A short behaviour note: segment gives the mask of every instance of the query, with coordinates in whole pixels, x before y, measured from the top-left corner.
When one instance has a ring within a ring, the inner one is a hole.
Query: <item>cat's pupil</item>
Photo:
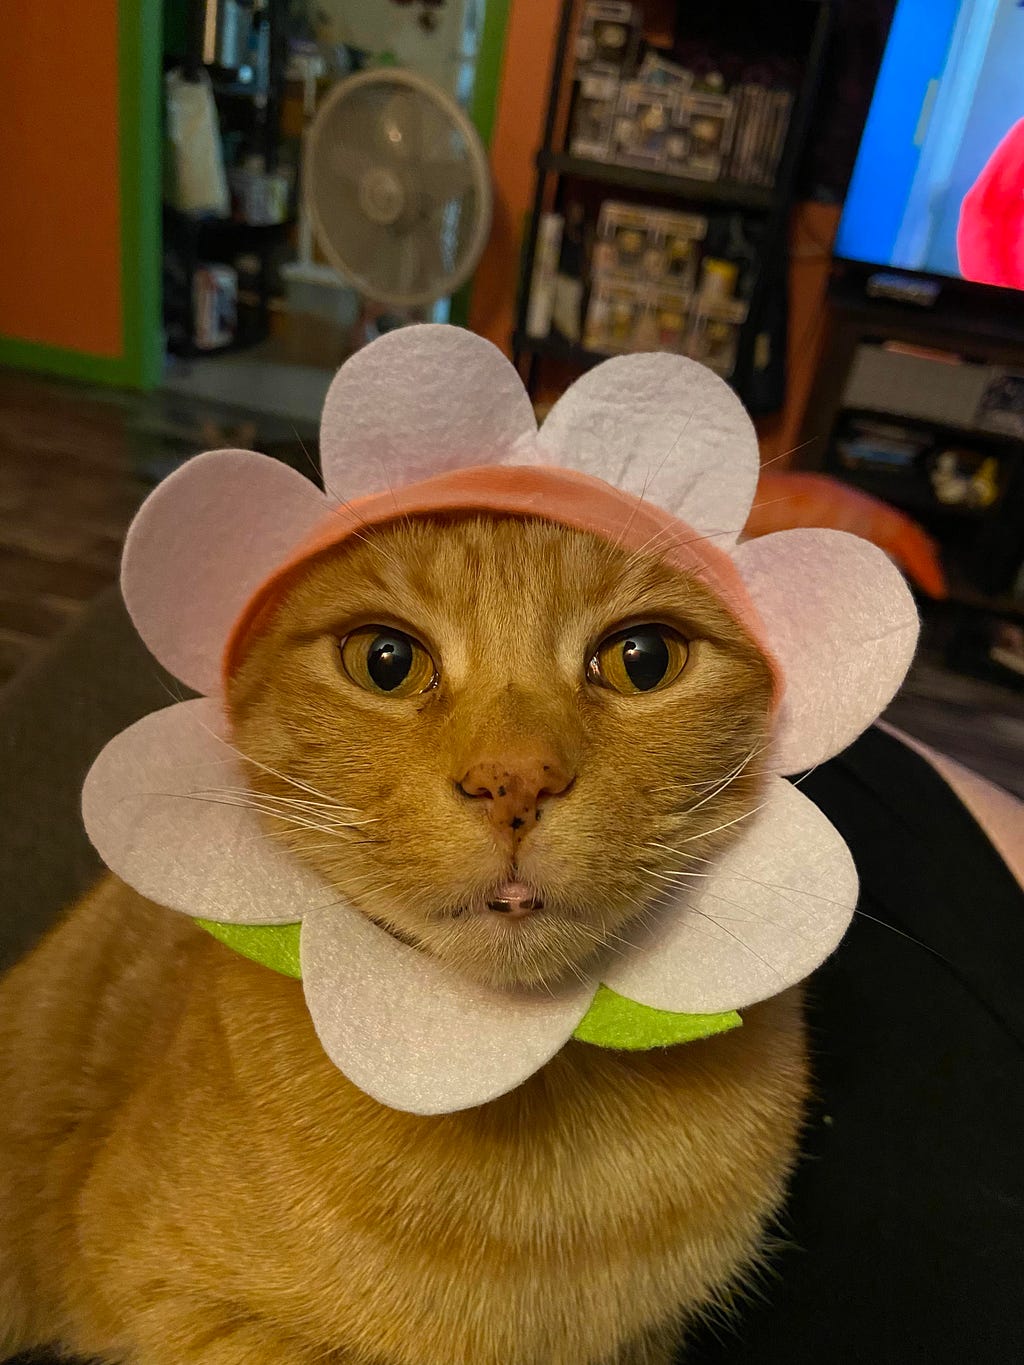
[[[640,691],[651,690],[661,682],[668,668],[670,659],[668,647],[662,633],[652,628],[641,628],[631,633],[622,643],[622,654],[625,670],[634,686]]]
[[[397,633],[377,636],[371,644],[367,659],[367,671],[374,684],[384,691],[392,691],[406,679],[410,672],[413,662],[413,649],[410,639]]]

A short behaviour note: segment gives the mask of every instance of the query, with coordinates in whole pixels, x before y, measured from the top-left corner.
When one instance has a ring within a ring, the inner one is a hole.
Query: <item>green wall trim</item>
[[[485,0],[483,23],[480,38],[474,82],[468,113],[486,148],[490,147],[496,120],[508,20],[511,0]],[[468,323],[473,284],[472,278],[452,297],[449,319],[455,325],[464,326]]]
[[[102,356],[13,337],[0,337],[0,364],[56,374],[99,384],[150,389],[160,381],[162,371],[161,222],[162,0],[120,0],[118,16],[118,98],[121,252],[122,355]]]
[[[486,0],[472,96],[470,104],[469,114],[485,146],[489,148],[496,119],[507,27],[511,0]]]
[[[0,337],[0,365],[62,375],[74,379],[115,386],[134,386],[140,383],[136,368],[124,357],[99,356],[14,338]]]
[[[162,365],[161,292],[161,139],[163,0],[119,0],[119,91],[121,232],[121,271],[125,381],[134,386],[150,389],[160,381]]]

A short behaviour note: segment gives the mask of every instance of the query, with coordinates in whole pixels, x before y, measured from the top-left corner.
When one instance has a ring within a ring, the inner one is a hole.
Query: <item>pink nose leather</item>
[[[456,784],[464,794],[481,802],[497,837],[515,855],[522,841],[542,819],[544,802],[567,791],[573,780],[552,754],[546,756],[504,757],[482,760],[471,767]]]

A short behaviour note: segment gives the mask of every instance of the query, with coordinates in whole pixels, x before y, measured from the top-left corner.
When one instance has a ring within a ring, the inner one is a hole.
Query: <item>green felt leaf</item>
[[[285,975],[301,979],[299,944],[301,925],[297,923],[275,926],[257,926],[219,923],[198,918],[197,923],[213,936],[240,954]]]
[[[602,984],[598,989],[590,1008],[575,1031],[574,1037],[581,1041],[607,1048],[638,1051],[693,1041],[727,1031],[741,1025],[741,1017],[735,1011],[713,1014],[696,1014],[674,1013],[645,1006],[621,996]]]
[[[611,1049],[639,1051],[685,1043],[712,1036],[740,1026],[742,1021],[738,1013],[698,1014],[673,1013],[648,1007],[621,996],[606,986],[600,985],[590,1007],[573,1036],[583,1042]],[[301,925],[296,923],[279,926],[258,926],[227,924],[200,919],[196,922],[213,936],[238,953],[284,975],[301,979],[299,944]]]

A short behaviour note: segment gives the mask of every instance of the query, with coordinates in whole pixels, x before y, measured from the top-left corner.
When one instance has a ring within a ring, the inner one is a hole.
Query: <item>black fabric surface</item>
[[[82,828],[80,805],[82,783],[94,758],[108,740],[142,716],[190,693],[161,669],[142,646],[116,589],[110,589],[49,649],[0,691],[0,972],[28,950],[64,907],[84,892],[101,873],[101,864]]]
[[[696,1334],[683,1358],[690,1365],[1002,1365],[1024,1360],[1024,903],[1018,887],[963,806],[925,762],[883,732],[874,730],[801,783],[847,839],[862,877],[861,911],[838,953],[809,983],[810,1015],[818,1093],[781,1232],[787,1242],[759,1289],[730,1322]],[[0,695],[0,966],[20,955],[99,869],[81,829],[78,806],[82,778],[101,744],[139,716],[169,702],[181,689],[162,674],[138,641],[116,594],[110,594],[36,667]]]
[[[849,842],[862,880],[860,912],[838,952],[809,982],[809,1018],[819,1094],[781,1231],[792,1245],[777,1257],[762,1300],[745,1306],[732,1326],[701,1333],[686,1356],[687,1365],[812,1365],[947,1365],[1001,1365],[1024,1360],[1024,900],[1018,886],[953,792],[921,758],[881,731],[873,730],[801,784]],[[882,920],[928,945],[933,952],[873,921]]]

